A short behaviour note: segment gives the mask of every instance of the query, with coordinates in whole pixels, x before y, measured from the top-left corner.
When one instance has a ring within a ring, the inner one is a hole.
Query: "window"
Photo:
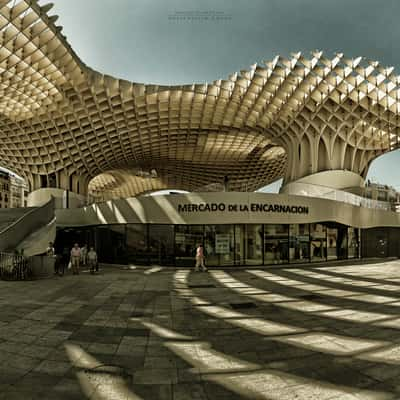
[[[175,260],[176,266],[193,266],[194,264],[196,249],[199,244],[203,244],[204,240],[204,225],[176,225],[175,228]]]
[[[233,265],[235,260],[234,251],[234,225],[205,225],[205,236],[204,251],[206,259],[206,264],[214,266]]]
[[[326,231],[326,227],[321,224],[313,223],[315,224],[310,224],[310,243],[311,261],[326,261],[327,253]]]
[[[149,225],[149,255],[151,264],[166,265],[174,265],[174,225]]]
[[[135,263],[145,265],[149,263],[148,254],[148,248],[147,225],[143,224],[128,224],[126,231],[126,252],[127,262],[131,263]]]
[[[290,225],[289,248],[289,256],[290,262],[304,262],[309,261],[310,254],[309,225],[307,224],[296,224]]]
[[[100,226],[96,228],[96,243],[98,255],[101,261],[116,264],[124,264],[126,261],[125,231],[125,225],[116,225],[110,225]]]
[[[237,265],[263,265],[263,225],[246,225],[235,225],[235,261]]]
[[[359,245],[359,237],[358,233],[359,233],[358,229],[349,226],[348,231],[348,258],[356,258],[360,255],[358,253]]]
[[[269,224],[264,226],[264,264],[274,264],[287,263],[289,259],[288,234],[288,225],[282,224]]]
[[[387,200],[387,193],[384,191],[378,191],[377,199],[381,201],[383,201]]]

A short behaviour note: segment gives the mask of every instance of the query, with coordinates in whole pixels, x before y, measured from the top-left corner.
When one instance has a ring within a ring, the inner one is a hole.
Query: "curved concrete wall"
[[[72,208],[83,207],[86,203],[86,198],[83,196],[67,190],[56,188],[41,188],[29,193],[27,200],[28,207],[35,207],[40,206],[46,203],[50,200],[51,196],[55,198],[55,208],[58,209],[66,208],[66,200],[67,192],[69,197],[68,204],[68,208]]]
[[[224,224],[237,223],[252,224],[263,223],[267,224],[278,223],[307,223],[327,221],[332,221],[359,228],[366,228],[382,226],[400,227],[400,213],[356,206],[332,200],[280,194],[229,192],[221,193],[196,193],[177,195],[154,196],[123,199],[96,204],[79,209],[67,210],[56,210],[57,226],[79,226],[103,224],[134,223],[175,224]],[[210,208],[217,204],[217,211],[208,210],[206,204]],[[307,212],[295,212],[302,210]]]
[[[320,194],[329,192],[335,189],[341,190],[352,187],[364,187],[365,183],[363,178],[354,172],[341,170],[330,170],[312,174],[285,185],[280,188],[280,193],[296,194],[310,196],[312,197],[315,194]],[[314,188],[310,185],[315,185],[315,188]],[[305,184],[303,188],[301,184]]]
[[[16,248],[18,251],[24,250],[24,255],[27,256],[40,255],[45,253],[47,249],[50,242],[54,242],[56,237],[56,219],[54,218],[49,223],[38,230],[34,232],[22,241]]]

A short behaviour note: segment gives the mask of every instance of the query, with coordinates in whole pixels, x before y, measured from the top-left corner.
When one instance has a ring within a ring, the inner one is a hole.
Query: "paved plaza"
[[[247,269],[213,270],[206,272],[194,272],[187,269],[105,267],[99,275],[93,276],[84,271],[78,276],[71,275],[27,282],[0,282],[1,309],[0,316],[0,399],[75,399],[156,400],[313,399],[330,400],[400,399],[400,260],[366,265],[340,265]]]

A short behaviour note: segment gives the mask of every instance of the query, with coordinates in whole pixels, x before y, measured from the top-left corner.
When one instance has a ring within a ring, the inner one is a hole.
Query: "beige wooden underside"
[[[70,47],[56,24],[57,16],[49,16],[50,6],[40,7],[36,0],[0,1],[0,164],[26,177],[33,190],[41,186],[39,175],[55,174],[58,187],[78,190],[85,195],[89,182],[92,194],[105,197],[125,197],[156,189],[169,188],[196,190],[218,187],[228,175],[230,189],[239,191],[254,190],[284,176],[286,183],[322,170],[347,169],[365,177],[370,162],[379,155],[398,147],[399,127],[399,78],[392,69],[361,58],[347,59],[341,53],[329,57],[318,51],[307,57],[298,52],[286,58],[280,56],[208,84],[194,84],[175,86],[146,85],[118,79],[93,71],[81,61]],[[157,172],[153,177],[149,176],[151,169]]]

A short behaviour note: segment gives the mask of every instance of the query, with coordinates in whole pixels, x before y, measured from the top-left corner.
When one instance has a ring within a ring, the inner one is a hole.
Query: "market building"
[[[41,6],[34,0],[23,0],[16,3],[0,2],[0,19],[2,34],[0,38],[1,85],[0,112],[0,164],[24,177],[29,187],[27,206],[39,208],[41,225],[53,223],[42,243],[57,232],[58,247],[69,246],[76,241],[95,244],[102,261],[118,263],[155,263],[169,265],[190,265],[197,243],[204,243],[209,265],[260,265],[281,263],[323,261],[353,257],[398,256],[399,216],[393,209],[389,196],[382,199],[364,195],[368,168],[375,158],[399,147],[400,79],[392,69],[360,57],[350,59],[339,53],[330,57],[317,50],[308,57],[299,52],[286,58],[281,56],[211,83],[168,86],[134,83],[104,75],[86,66],[69,45],[56,23],[57,17],[49,15],[51,5]],[[271,195],[254,192],[283,177],[280,194]],[[164,189],[180,189],[191,193],[153,196],[147,194]],[[53,218],[43,216],[44,205],[51,201],[54,206]]]

